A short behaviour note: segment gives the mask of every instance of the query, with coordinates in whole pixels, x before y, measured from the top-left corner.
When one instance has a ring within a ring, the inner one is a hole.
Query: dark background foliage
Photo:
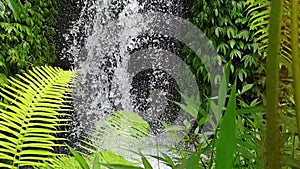
[[[191,12],[191,22],[195,24],[211,41],[220,56],[218,60],[224,64],[229,64],[231,60],[231,67],[232,75],[230,79],[232,85],[236,75],[238,78],[238,84],[237,88],[240,89],[247,83],[253,83],[253,79],[255,76],[258,65],[258,50],[259,46],[254,35],[255,31],[249,29],[249,20],[252,15],[247,15],[247,5],[246,1],[242,1],[228,0],[224,1],[220,0],[211,1],[207,0],[203,0],[199,1],[196,1]],[[191,50],[186,47],[183,47],[183,52],[187,56],[187,61],[193,68],[198,80],[199,85],[204,87],[206,83],[206,94],[210,94],[207,85],[210,80],[201,62]],[[247,96],[249,102],[253,96]]]
[[[25,0],[20,3],[17,1],[3,1],[3,3],[6,8],[5,12],[0,18],[0,69],[0,79],[1,83],[5,83],[7,77],[15,74],[20,73],[34,65],[42,65],[54,63],[56,56],[55,51],[56,29],[55,25],[57,24],[57,4],[56,0],[41,1],[29,0]]]

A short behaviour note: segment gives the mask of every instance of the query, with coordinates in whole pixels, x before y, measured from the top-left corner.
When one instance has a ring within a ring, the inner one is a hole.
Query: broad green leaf
[[[101,163],[110,164],[114,164],[130,166],[136,166],[136,164],[131,162],[127,160],[123,157],[113,152],[109,151],[110,152],[106,151],[100,151],[102,152],[98,153],[100,158]]]
[[[247,85],[243,86],[242,91],[238,94],[242,94],[246,92],[252,88],[253,86],[253,84],[245,84]]]
[[[197,119],[198,115],[198,110],[191,106],[192,105],[187,105],[187,106],[183,104],[177,102],[173,102],[176,104],[182,109],[190,115],[195,119]]]
[[[160,161],[164,162],[164,164],[168,165],[170,167],[174,168],[175,166],[175,165],[171,157],[170,158],[167,154],[163,153],[162,152],[163,157],[157,156],[150,156]]]
[[[234,157],[234,153],[236,146],[236,140],[235,136],[236,128],[236,82],[231,92],[231,93],[225,114],[222,120],[221,119],[219,138],[217,139],[216,150],[216,169],[229,169],[233,168]]]
[[[164,153],[162,153],[165,160],[167,164],[171,166],[171,167],[175,167],[175,165],[171,157]]]
[[[2,86],[8,83],[8,80],[6,75],[2,73],[0,73],[0,86]]]
[[[189,158],[184,159],[184,161],[182,163],[175,167],[175,169],[201,169],[201,167],[199,163],[200,163],[200,153],[196,153],[198,154],[193,154],[188,157]]]

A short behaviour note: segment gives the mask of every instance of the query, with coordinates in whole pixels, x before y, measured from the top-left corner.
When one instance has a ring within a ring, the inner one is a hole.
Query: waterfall
[[[74,110],[78,120],[78,127],[74,128],[73,134],[79,136],[95,125],[95,123],[110,116],[112,112],[120,110],[137,113],[150,123],[153,135],[158,136],[153,140],[153,144],[164,143],[172,144],[172,140],[165,135],[161,135],[162,129],[161,121],[171,124],[183,124],[184,120],[189,118],[173,101],[181,102],[182,98],[178,90],[196,98],[198,94],[197,84],[193,81],[194,76],[181,58],[176,48],[177,39],[198,52],[196,48],[203,40],[200,32],[183,18],[187,16],[187,7],[184,0],[90,0],[85,0],[79,18],[75,23],[68,34],[65,34],[65,39],[72,42],[69,48],[64,53],[73,56],[69,58],[79,73],[74,91]],[[200,51],[210,56],[215,53],[209,48],[204,48]],[[199,37],[187,37],[189,32],[199,35]],[[214,69],[216,73],[220,69]],[[210,58],[206,59],[210,63]]]

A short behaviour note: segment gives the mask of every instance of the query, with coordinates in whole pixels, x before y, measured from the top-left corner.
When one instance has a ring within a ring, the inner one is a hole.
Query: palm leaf
[[[67,121],[69,115],[61,111],[70,110],[70,106],[64,105],[64,101],[67,97],[67,94],[71,93],[70,83],[75,74],[75,71],[63,71],[62,69],[47,67],[38,67],[21,76],[22,75],[17,75],[18,79],[14,78],[10,79],[8,84],[0,88],[0,96],[4,98],[8,103],[5,103],[0,102],[0,166],[11,168],[18,168],[24,166],[29,166],[36,165],[36,161],[42,161],[51,162],[54,155],[52,147],[61,146],[55,142],[63,139],[56,136],[59,132],[56,127],[63,125],[61,122]]]
[[[270,19],[270,1],[266,0],[249,0],[247,1],[248,7],[248,15],[252,15],[249,21],[250,23],[250,30],[254,30],[256,31],[255,36],[257,36],[257,40],[261,43],[259,50],[263,55],[265,58],[267,52],[269,32],[268,31],[270,23],[269,21]],[[284,0],[283,3],[282,20],[285,22],[281,22],[280,53],[281,58],[280,59],[280,66],[285,65],[286,68],[292,68],[292,63],[291,65],[292,60],[291,51],[291,19],[290,4],[290,0]]]
[[[67,145],[68,148],[80,165],[82,169],[88,169],[90,168],[87,161],[86,160],[82,155],[71,147]]]

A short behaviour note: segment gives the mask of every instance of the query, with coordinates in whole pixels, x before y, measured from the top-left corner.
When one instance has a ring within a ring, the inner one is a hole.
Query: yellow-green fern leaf
[[[17,75],[17,78],[10,78],[9,83],[0,88],[0,97],[4,98],[5,102],[0,102],[0,166],[6,168],[18,168],[24,166],[32,166],[37,164],[37,161],[51,162],[51,158],[55,155],[52,148],[59,145],[56,141],[63,139],[56,136],[60,131],[56,130],[58,126],[62,125],[62,122],[68,121],[68,113],[63,113],[72,108],[64,103],[67,99],[67,95],[70,94],[71,90],[70,84],[75,74],[75,71],[65,71],[59,68],[45,67],[37,67],[23,75]]]

